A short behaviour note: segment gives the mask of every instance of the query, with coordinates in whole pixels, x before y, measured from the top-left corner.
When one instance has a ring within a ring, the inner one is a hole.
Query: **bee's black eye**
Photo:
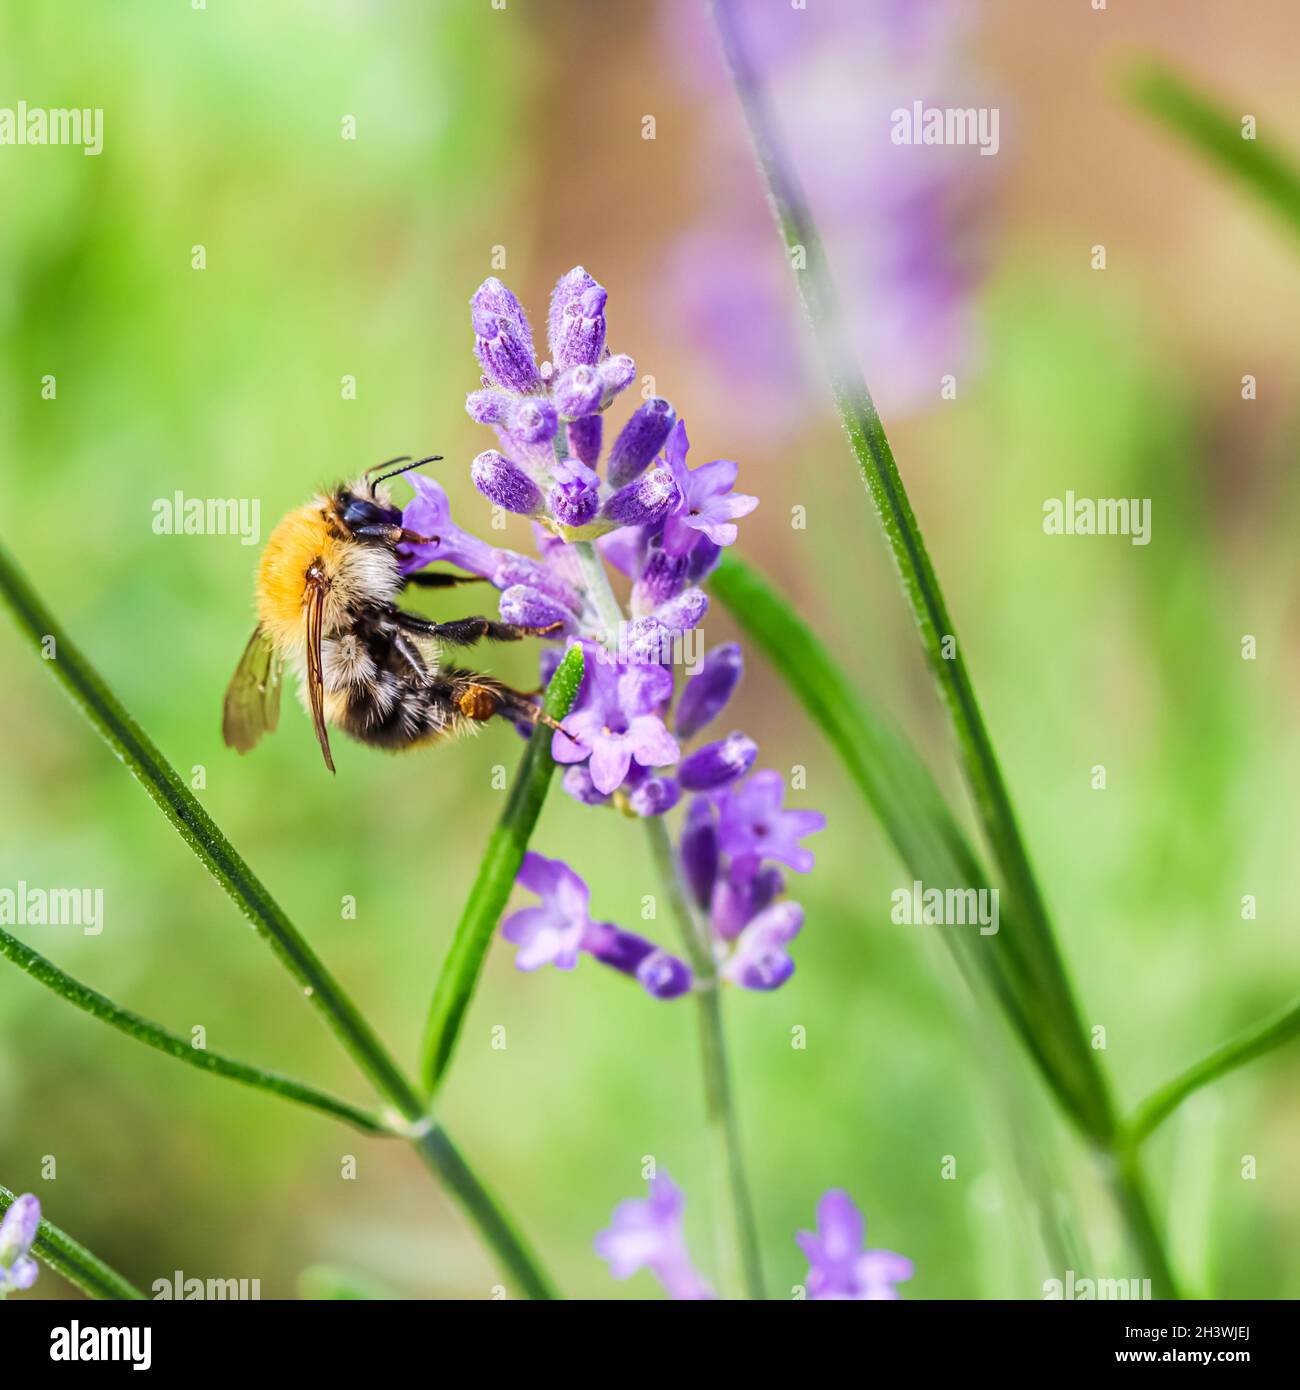
[[[385,519],[385,510],[374,503],[357,497],[349,497],[343,509],[343,521],[352,528],[373,524]]]

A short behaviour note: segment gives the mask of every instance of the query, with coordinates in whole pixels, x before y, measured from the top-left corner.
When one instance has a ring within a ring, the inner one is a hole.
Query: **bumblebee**
[[[226,693],[223,712],[223,741],[242,754],[277,727],[284,665],[297,672],[303,704],[310,712],[326,766],[334,772],[328,730],[331,725],[362,742],[391,751],[428,744],[499,715],[520,726],[552,722],[529,695],[479,673],[441,664],[441,648],[548,634],[559,627],[529,628],[476,616],[439,623],[400,608],[395,600],[407,584],[440,589],[478,581],[476,577],[434,572],[402,575],[396,548],[401,544],[436,544],[439,539],[409,532],[383,483],[440,456],[417,460],[395,459],[366,471],[359,480],[322,493],[281,520],[271,534],[259,563],[256,586],[258,622]]]

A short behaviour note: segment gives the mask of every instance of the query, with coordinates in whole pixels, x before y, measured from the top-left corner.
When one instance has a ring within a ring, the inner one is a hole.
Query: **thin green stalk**
[[[1220,1047],[1201,1061],[1162,1087],[1140,1105],[1123,1129],[1124,1143],[1135,1150],[1192,1093],[1253,1060],[1300,1037],[1300,1003],[1294,1003]]]
[[[719,983],[714,956],[681,887],[676,857],[662,817],[646,817],[642,823],[695,975],[707,1120],[714,1153],[715,1212],[719,1263],[725,1289],[742,1289],[747,1299],[765,1298],[757,1227],[747,1178],[737,1115],[732,1096]],[[591,542],[580,542],[573,545],[588,596],[604,628],[605,645],[613,650],[624,618],[599,553]]]
[[[762,1263],[753,1204],[744,1163],[738,1117],[731,1088],[719,976],[711,949],[682,889],[675,851],[662,817],[646,817],[645,824],[653,854],[695,978],[707,1122],[714,1155],[715,1212],[719,1217],[717,1225],[717,1256],[724,1290],[743,1290],[744,1297],[757,1301],[765,1298]]]
[[[1145,62],[1132,73],[1126,85],[1133,102],[1157,119],[1213,164],[1242,183],[1283,219],[1293,234],[1300,234],[1300,167],[1293,153],[1280,147],[1275,139],[1276,124],[1261,124],[1248,139],[1243,123],[1244,112],[1223,108],[1174,71],[1156,62]]]
[[[496,1201],[451,1148],[444,1132],[434,1126],[425,1104],[343,990],[178,775],[130,716],[38,598],[5,550],[0,545],[0,593],[12,609],[17,625],[73,700],[288,969],[361,1070],[406,1123],[402,1132],[447,1182],[484,1238],[531,1297],[554,1297],[552,1286],[532,1253],[507,1224]]]
[[[116,1300],[146,1300],[145,1294],[52,1222],[41,1218],[32,1252],[43,1262],[92,1298]],[[16,1199],[16,1194],[0,1184],[0,1218]]]
[[[424,1038],[421,1069],[423,1080],[431,1095],[436,1094],[446,1074],[497,925],[514,884],[547,793],[555,765],[550,750],[552,730],[540,721],[531,735],[510,790],[505,809],[486,846],[478,872],[435,987]],[[542,708],[557,723],[569,712],[583,679],[583,652],[579,646],[570,647],[548,685]]]
[[[232,1059],[204,1048],[196,1048],[182,1038],[115,1004],[112,1000],[76,980],[9,933],[0,928],[0,953],[68,1002],[152,1048],[199,1069],[270,1092],[339,1119],[370,1135],[391,1135],[396,1132],[376,1116],[286,1076]]]
[[[988,732],[965,663],[965,658],[882,423],[855,358],[827,259],[805,196],[769,108],[765,92],[747,56],[734,7],[728,0],[714,0],[712,11],[724,53],[743,110],[772,207],[789,252],[797,284],[842,421],[897,565],[922,645],[951,721],[964,773],[982,825],[1024,925],[1022,947],[1037,997],[1053,1023],[1044,1043],[1070,1055],[1061,1062],[1073,1081],[1072,1112],[1085,1133],[1105,1144],[1114,1132],[1115,1116],[1106,1081],[1091,1052]]]
[[[1116,1158],[1103,1160],[1109,1165],[1112,1190],[1124,1218],[1129,1238],[1142,1262],[1145,1277],[1151,1278],[1153,1297],[1163,1300],[1177,1299],[1181,1296],[1151,1207],[1140,1157],[1135,1153],[1120,1153]]]

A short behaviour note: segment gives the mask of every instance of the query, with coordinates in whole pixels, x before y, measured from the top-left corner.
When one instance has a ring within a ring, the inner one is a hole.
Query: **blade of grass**
[[[32,1252],[43,1262],[92,1298],[116,1300],[145,1300],[145,1294],[57,1226],[42,1217]],[[0,1184],[0,1218],[16,1199],[16,1194]]]
[[[435,988],[423,1042],[421,1075],[430,1095],[435,1094],[443,1081],[498,922],[510,894],[547,793],[554,768],[550,750],[552,730],[539,721],[528,741],[501,817],[488,842]],[[583,652],[579,646],[570,647],[548,685],[543,706],[545,713],[558,722],[568,713],[583,680]]]
[[[1279,147],[1268,130],[1256,130],[1255,138],[1243,139],[1242,112],[1232,113],[1174,70],[1151,60],[1131,71],[1125,85],[1132,102],[1167,127],[1212,164],[1232,176],[1269,206],[1288,226],[1292,233],[1300,236],[1300,166],[1294,154]]]
[[[280,1096],[339,1119],[370,1135],[392,1135],[396,1132],[376,1116],[286,1076],[232,1059],[204,1048],[195,1048],[187,1041],[136,1014],[122,1008],[103,995],[76,980],[4,930],[0,928],[0,953],[48,988],[77,1007],[164,1054],[203,1070]]]
[[[1300,1003],[1294,1003],[1224,1044],[1198,1063],[1162,1087],[1139,1106],[1123,1130],[1124,1140],[1129,1147],[1136,1148],[1193,1093],[1230,1072],[1300,1037]]]
[[[1001,771],[966,667],[964,655],[882,423],[855,359],[826,256],[805,196],[768,107],[766,96],[746,53],[734,6],[726,0],[714,0],[712,12],[779,227],[796,268],[795,277],[839,414],[893,554],[924,650],[950,719],[962,767],[977,813],[1022,924],[1020,946],[1033,982],[1034,1013],[1053,1038],[1058,1052],[1071,1054],[1072,1114],[1086,1134],[1104,1145],[1114,1134],[1115,1116],[1106,1081],[1089,1046]]]
[[[0,594],[9,605],[19,629],[45,661],[53,676],[127,767],[296,980],[364,1074],[407,1124],[403,1132],[436,1175],[456,1194],[479,1233],[531,1298],[556,1298],[552,1283],[498,1204],[429,1115],[428,1108],[347,995],[161,753],[135,723],[28,584],[4,547],[0,544]]]

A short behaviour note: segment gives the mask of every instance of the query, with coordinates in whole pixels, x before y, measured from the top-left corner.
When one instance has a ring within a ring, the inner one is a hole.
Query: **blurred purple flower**
[[[611,1275],[617,1279],[626,1279],[641,1269],[648,1268],[673,1300],[698,1300],[714,1298],[713,1291],[693,1267],[686,1245],[683,1227],[684,1197],[665,1172],[649,1179],[649,1198],[624,1200],[615,1208],[609,1228],[599,1233],[593,1242],[596,1253],[608,1262]]]
[[[865,1225],[862,1215],[847,1192],[833,1188],[821,1198],[817,1208],[817,1232],[798,1232],[797,1240],[810,1265],[805,1284],[809,1300],[895,1300],[901,1297],[894,1285],[912,1278],[914,1269],[911,1261],[893,1251],[864,1249]]]
[[[729,789],[721,801],[719,837],[722,850],[736,860],[749,857],[775,859],[802,873],[810,872],[814,863],[814,854],[798,843],[804,836],[824,829],[827,821],[822,813],[809,810],[788,810],[783,808],[784,780],[777,771],[765,770],[754,774],[746,781]]]
[[[592,921],[589,914],[590,891],[585,882],[566,862],[528,851],[515,881],[538,896],[538,906],[518,910],[504,920],[501,930],[503,937],[517,946],[516,968],[530,972],[548,964],[563,970],[573,970],[583,952],[636,979],[656,999],[675,998],[689,989],[693,977],[684,963],[643,938],[609,923]]]
[[[38,1274],[38,1266],[29,1253],[37,1237],[41,1214],[39,1200],[31,1193],[19,1195],[9,1207],[0,1223],[0,1299],[12,1292],[32,1288]]]

